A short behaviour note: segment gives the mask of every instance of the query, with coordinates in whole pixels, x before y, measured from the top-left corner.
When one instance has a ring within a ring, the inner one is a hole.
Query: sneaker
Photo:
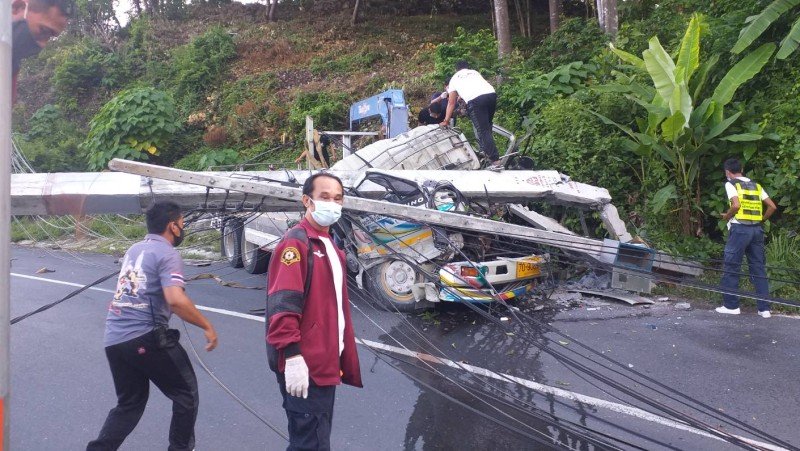
[[[719,313],[728,314],[739,315],[740,313],[740,309],[738,308],[734,309],[730,309],[723,306],[715,308],[717,309],[714,310]]]
[[[771,316],[771,312],[769,311],[759,311],[758,314],[760,316],[763,318],[770,318]]]

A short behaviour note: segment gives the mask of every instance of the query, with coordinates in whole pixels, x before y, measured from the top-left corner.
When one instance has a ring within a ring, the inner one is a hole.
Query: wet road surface
[[[509,320],[498,324],[463,306],[451,306],[424,313],[403,316],[375,309],[370,302],[355,298],[353,315],[357,337],[380,350],[379,354],[359,345],[365,389],[338,388],[332,442],[334,450],[547,449],[566,444],[573,449],[602,449],[607,442],[624,449],[736,449],[731,445],[669,416],[685,414],[717,428],[722,423],[678,395],[683,394],[708,406],[711,410],[747,422],[745,426],[724,425],[722,430],[766,443],[772,440],[754,436],[756,429],[790,444],[800,444],[800,430],[794,425],[799,405],[797,394],[797,320],[783,316],[764,320],[752,313],[737,317],[721,316],[707,310],[681,311],[664,302],[648,308],[609,304],[560,308],[542,301],[519,305],[521,321],[504,314]],[[12,326],[10,433],[11,449],[38,450],[82,449],[97,433],[108,411],[115,403],[113,386],[102,347],[105,312],[114,282],[108,281],[50,310]],[[270,423],[285,431],[286,423],[276,383],[265,362],[263,321],[249,313],[264,306],[263,290],[225,287],[208,278],[188,283],[187,291],[198,305],[217,310],[205,312],[220,334],[220,348],[210,353],[201,350],[202,334],[191,326],[188,338],[179,319],[172,319],[190,356],[189,337],[215,375]],[[112,256],[14,247],[12,265],[12,318],[58,299],[76,288],[63,283],[85,284],[117,269]],[[196,363],[201,401],[196,433],[198,450],[284,450],[286,442],[228,396]],[[166,448],[170,403],[154,389],[144,416],[122,449],[146,450]],[[187,266],[186,276],[209,273],[246,287],[264,287],[264,275],[253,276],[219,262],[205,267]],[[664,403],[671,411],[655,409],[640,397]],[[654,393],[647,377],[668,387]],[[43,266],[55,272],[35,274]],[[412,354],[424,353],[422,361]]]

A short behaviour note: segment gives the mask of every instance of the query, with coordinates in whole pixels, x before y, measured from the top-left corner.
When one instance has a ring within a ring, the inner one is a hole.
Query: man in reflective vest
[[[721,283],[723,290],[723,306],[716,308],[716,312],[728,314],[740,314],[739,297],[730,293],[738,291],[742,257],[747,256],[750,279],[758,295],[766,297],[769,293],[765,261],[764,231],[761,224],[777,210],[775,204],[763,188],[757,183],[743,176],[742,165],[738,159],[732,158],[724,162],[725,174],[728,180],[724,185],[730,204],[729,210],[721,214],[722,218],[728,222],[729,235],[724,252],[724,272]],[[758,314],[765,319],[771,317],[769,301],[757,300]],[[767,207],[765,212],[763,206]]]

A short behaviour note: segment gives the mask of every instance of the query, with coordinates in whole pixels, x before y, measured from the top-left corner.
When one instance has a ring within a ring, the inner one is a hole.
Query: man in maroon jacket
[[[361,377],[347,290],[344,254],[333,242],[328,228],[340,218],[343,199],[343,186],[338,178],[328,173],[316,173],[304,182],[302,201],[307,210],[304,219],[296,226],[287,232],[272,254],[268,272],[267,293],[267,349],[270,368],[275,372],[287,415],[290,440],[288,450],[330,450],[330,436],[336,385],[343,383],[362,388]]]

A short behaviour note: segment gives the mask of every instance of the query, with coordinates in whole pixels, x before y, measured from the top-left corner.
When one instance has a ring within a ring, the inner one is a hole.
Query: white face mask
[[[335,223],[341,218],[342,206],[335,202],[312,200],[315,208],[311,213],[312,217],[316,223],[323,227],[327,227]]]

